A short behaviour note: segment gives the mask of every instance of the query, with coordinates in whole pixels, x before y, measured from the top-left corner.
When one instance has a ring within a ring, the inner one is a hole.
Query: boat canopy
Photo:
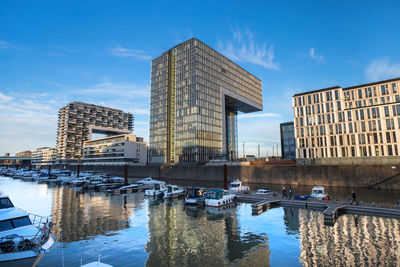
[[[219,189],[212,189],[208,191],[206,198],[209,199],[220,199],[229,192],[225,191],[227,190]]]
[[[17,208],[10,208],[8,209],[4,209],[0,214],[0,222],[4,221],[5,220],[22,217],[27,216],[28,216],[28,213],[25,211],[21,209]]]

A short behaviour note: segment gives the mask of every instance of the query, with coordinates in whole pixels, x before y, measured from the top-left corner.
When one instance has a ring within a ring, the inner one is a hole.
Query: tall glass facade
[[[237,129],[236,116],[238,111],[251,112],[262,110],[262,88],[260,80],[197,39],[191,39],[171,49],[152,61],[151,78],[150,142],[150,163],[176,163],[180,162],[193,163],[205,162],[215,159],[235,159],[237,155]]]

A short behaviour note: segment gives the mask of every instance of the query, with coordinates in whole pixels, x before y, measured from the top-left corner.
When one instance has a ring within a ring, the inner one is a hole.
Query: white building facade
[[[123,135],[118,135],[95,140],[85,141],[83,147],[83,164],[88,165],[147,165],[147,143],[144,142],[142,138],[129,134],[121,134]]]
[[[48,147],[41,147],[43,148],[38,148],[34,151],[32,153],[32,165],[42,166],[45,165],[51,165],[55,163],[57,156],[57,150],[56,148]]]
[[[396,78],[347,88],[334,87],[293,95],[294,123],[296,146],[296,158],[300,159],[311,158],[342,158],[365,157],[383,157],[400,156],[400,149],[398,141],[400,137],[400,78]]]

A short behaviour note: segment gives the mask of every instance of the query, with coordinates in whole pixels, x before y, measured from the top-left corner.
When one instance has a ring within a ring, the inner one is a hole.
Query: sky
[[[292,96],[297,93],[335,86],[347,87],[365,83],[400,77],[400,1],[177,1],[36,1],[1,0],[0,8],[0,154],[31,150],[45,146],[56,146],[58,110],[69,102],[80,101],[120,109],[135,114],[134,133],[148,141],[150,89],[150,68],[152,59],[183,41],[195,37],[222,53],[260,79],[263,87],[263,111],[238,115],[238,145],[240,157],[245,143],[245,154],[257,154],[257,146],[260,145],[261,156],[276,154],[276,149],[280,144],[279,123],[293,121]]]

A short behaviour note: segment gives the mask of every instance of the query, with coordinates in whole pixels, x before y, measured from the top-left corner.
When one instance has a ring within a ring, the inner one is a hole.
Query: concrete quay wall
[[[400,189],[400,165],[359,165],[317,166],[267,166],[227,166],[227,176],[229,181],[239,178],[245,183],[260,184],[306,185],[309,186],[317,185],[343,187],[368,187],[372,185],[376,188],[389,189]],[[224,173],[224,166],[199,166],[195,165],[191,166],[175,165],[177,166],[128,166],[128,178],[135,178],[151,177],[168,181],[168,179],[177,180],[192,181],[194,185],[198,182],[219,182],[223,183]],[[124,166],[115,166],[81,165],[80,171],[90,170],[111,173],[117,176],[124,177]],[[64,168],[76,171],[77,165],[68,165]],[[62,169],[63,165],[53,166]]]

